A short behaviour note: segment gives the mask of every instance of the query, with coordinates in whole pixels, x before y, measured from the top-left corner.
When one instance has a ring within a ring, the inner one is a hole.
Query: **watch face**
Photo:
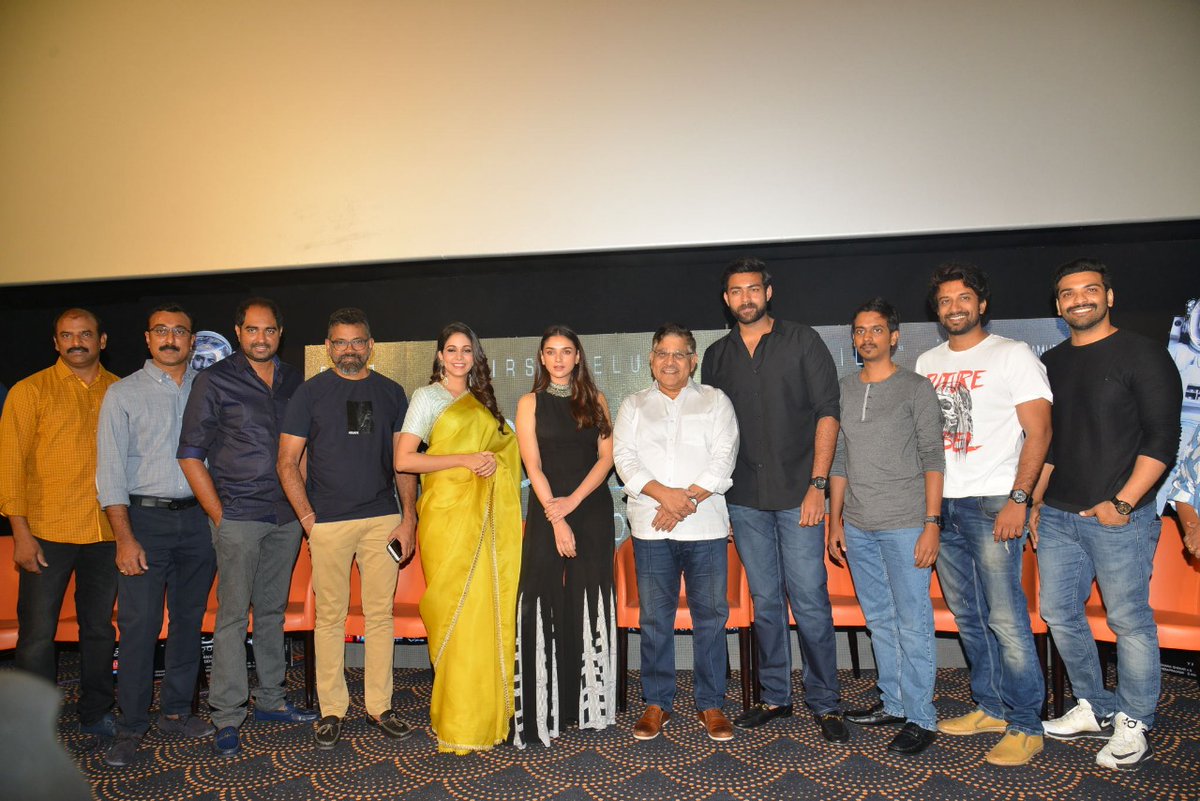
[[[1114,498],[1112,502],[1118,513],[1124,516],[1128,516],[1132,513],[1133,509],[1132,505],[1124,501]]]
[[[818,489],[823,490],[827,489],[828,479],[825,477],[814,477],[811,481],[811,485]]]
[[[1029,499],[1028,493],[1018,489],[1011,492],[1009,498],[1016,503],[1021,504],[1027,504]]]

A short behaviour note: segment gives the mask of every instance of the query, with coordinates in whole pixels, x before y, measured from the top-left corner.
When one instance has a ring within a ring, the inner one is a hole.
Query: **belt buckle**
[[[177,500],[172,500],[168,503],[167,507],[169,510],[176,511],[182,510],[184,507],[181,501]]]

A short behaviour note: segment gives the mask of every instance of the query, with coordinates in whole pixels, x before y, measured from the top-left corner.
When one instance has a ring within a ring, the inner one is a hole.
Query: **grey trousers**
[[[297,520],[280,526],[273,523],[224,519],[212,534],[217,558],[218,586],[217,592],[218,608],[214,634],[209,699],[212,723],[218,728],[241,726],[247,712],[247,700],[250,694],[245,655],[245,641],[251,607],[254,615],[253,639],[258,685],[253,692],[254,704],[262,709],[277,710],[285,705],[285,670],[283,613],[287,604],[292,574],[303,530]]]

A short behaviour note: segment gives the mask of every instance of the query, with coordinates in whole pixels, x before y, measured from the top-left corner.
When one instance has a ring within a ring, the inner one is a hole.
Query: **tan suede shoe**
[[[998,766],[1018,766],[1027,764],[1035,755],[1043,750],[1043,737],[1039,735],[1030,735],[1020,732],[1010,731],[1001,740],[988,754],[985,758],[986,763]]]
[[[1007,731],[1007,722],[990,716],[981,710],[978,709],[966,715],[941,721],[937,725],[939,731],[947,735],[964,736],[990,732],[1001,733]]]

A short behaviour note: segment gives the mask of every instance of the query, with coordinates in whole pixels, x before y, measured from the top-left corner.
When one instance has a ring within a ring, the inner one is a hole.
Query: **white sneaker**
[[[1123,713],[1117,712],[1113,726],[1114,732],[1107,744],[1097,753],[1096,760],[1098,765],[1112,769],[1123,770],[1137,770],[1143,762],[1154,756],[1154,750],[1146,735],[1147,727],[1140,721],[1130,718]]]
[[[1079,699],[1075,707],[1061,717],[1042,722],[1045,736],[1060,740],[1070,740],[1084,738],[1110,739],[1113,734],[1112,715],[1102,719],[1096,716],[1089,702],[1084,699]]]

